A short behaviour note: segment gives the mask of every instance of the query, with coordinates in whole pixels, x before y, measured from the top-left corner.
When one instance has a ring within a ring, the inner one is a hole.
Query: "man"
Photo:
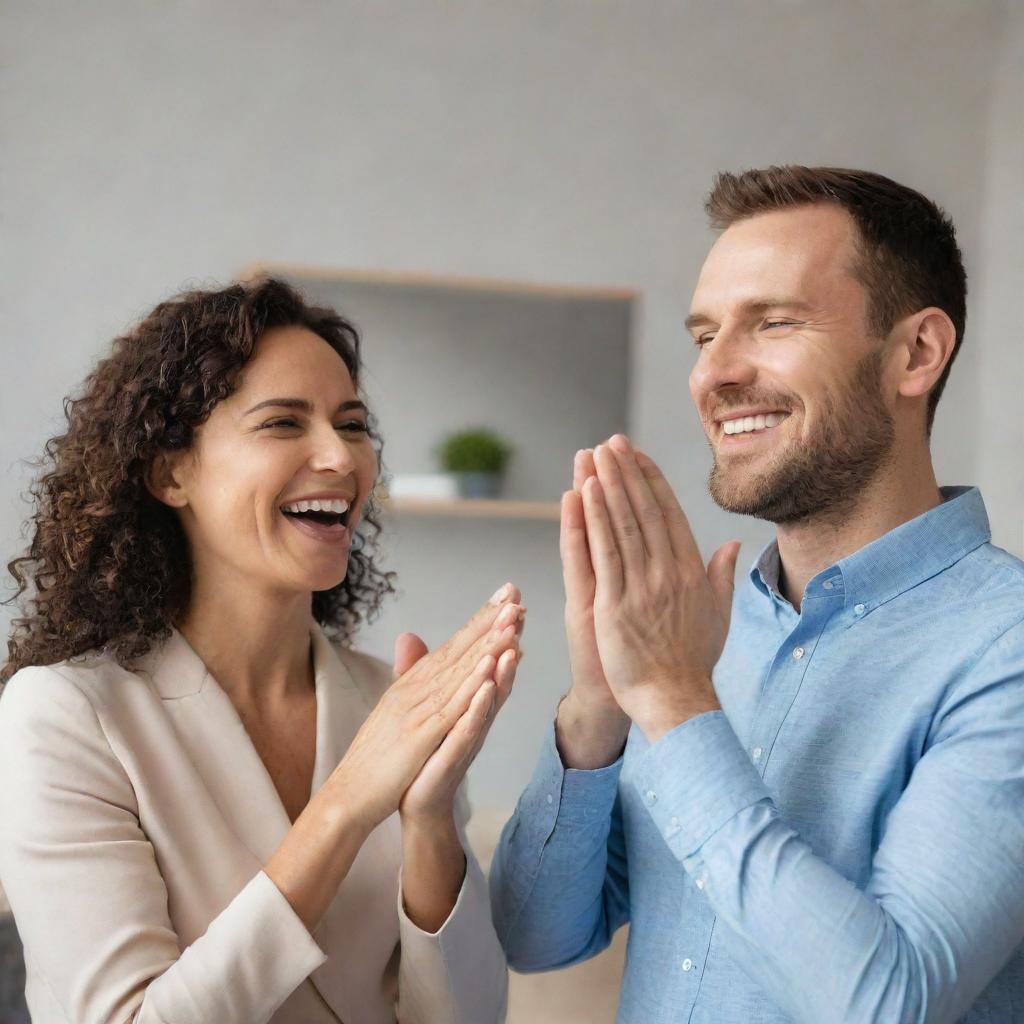
[[[992,545],[982,499],[976,488],[938,488],[929,453],[931,419],[964,330],[966,279],[951,223],[930,200],[876,173],[789,166],[720,176],[707,202],[712,222],[724,229],[702,268],[687,325],[700,351],[689,384],[714,456],[710,493],[723,508],[773,521],[777,533],[733,596],[737,542],[720,547],[705,569],[684,514],[658,467],[620,435],[576,458],[574,489],[562,497],[562,550],[572,682],[534,776],[503,836],[491,875],[496,926],[513,968],[529,972],[568,965],[599,953],[624,922],[631,928],[618,1020],[622,1023],[1024,1022],[1024,564]]]

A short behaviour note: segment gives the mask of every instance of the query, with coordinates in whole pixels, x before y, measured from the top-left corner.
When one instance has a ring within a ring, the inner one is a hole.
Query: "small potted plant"
[[[460,495],[464,498],[494,498],[499,494],[504,472],[513,451],[512,446],[496,433],[486,428],[471,428],[456,432],[443,439],[437,449],[437,455],[443,470],[457,476]]]

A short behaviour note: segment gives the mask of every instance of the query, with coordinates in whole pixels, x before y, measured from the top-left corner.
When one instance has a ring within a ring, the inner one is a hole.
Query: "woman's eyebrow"
[[[309,413],[313,411],[313,404],[305,399],[281,397],[268,399],[260,402],[248,409],[243,415],[247,416],[256,411],[268,407],[273,407],[297,409]],[[335,416],[339,413],[354,410],[369,412],[364,402],[357,400],[349,400],[341,403],[335,411]]]

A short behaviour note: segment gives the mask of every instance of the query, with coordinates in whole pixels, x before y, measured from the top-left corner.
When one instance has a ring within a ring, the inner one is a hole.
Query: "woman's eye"
[[[337,425],[334,429],[342,431],[357,433],[368,433],[369,429],[365,422],[357,420],[352,420]],[[261,425],[260,429],[289,428],[296,428],[300,426],[297,421],[291,418],[282,418],[267,422]]]
[[[715,334],[710,333],[697,336],[694,340],[697,347],[699,348],[713,340]]]

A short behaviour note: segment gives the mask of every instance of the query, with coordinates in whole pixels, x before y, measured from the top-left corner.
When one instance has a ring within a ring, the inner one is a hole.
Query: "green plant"
[[[477,472],[501,474],[514,450],[512,446],[496,433],[485,428],[471,428],[454,433],[443,439],[435,451],[443,469],[448,472],[459,473]]]

